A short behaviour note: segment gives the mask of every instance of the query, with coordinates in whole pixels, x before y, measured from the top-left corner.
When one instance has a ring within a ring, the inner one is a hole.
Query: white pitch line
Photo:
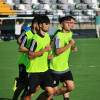
[[[88,66],[91,67],[96,67],[94,66]]]

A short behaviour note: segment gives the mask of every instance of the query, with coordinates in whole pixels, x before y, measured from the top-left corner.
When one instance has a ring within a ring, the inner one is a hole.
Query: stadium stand
[[[75,26],[74,29],[79,29],[80,27],[78,27],[80,22],[83,26],[84,22],[87,27],[85,28],[89,29],[91,28],[95,29],[96,28],[92,25],[88,26],[88,24],[86,25],[86,23],[89,23],[96,13],[96,11],[100,11],[100,0],[0,0],[0,18],[7,19],[11,18],[13,19],[18,18],[20,19],[25,18],[26,24],[29,24],[27,23],[29,19],[31,22],[32,16],[33,18],[35,14],[47,14],[51,21],[51,25],[54,26],[59,26],[58,21],[57,19],[62,16],[67,15],[71,15],[76,18]],[[27,26],[25,25],[21,28],[23,29]],[[14,31],[14,26],[13,29]],[[82,27],[83,28],[84,26]]]
[[[0,2],[0,14],[3,15],[14,15],[18,14],[13,11],[15,10],[11,10],[11,8],[7,6],[8,5],[3,3],[5,2],[1,1]]]

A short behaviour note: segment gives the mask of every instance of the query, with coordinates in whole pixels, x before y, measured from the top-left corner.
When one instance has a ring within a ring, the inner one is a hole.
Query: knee
[[[69,92],[73,90],[74,90],[74,84],[73,86],[69,86],[68,89]]]
[[[54,90],[53,89],[49,89],[51,90],[47,91],[48,96],[50,96],[54,94]]]

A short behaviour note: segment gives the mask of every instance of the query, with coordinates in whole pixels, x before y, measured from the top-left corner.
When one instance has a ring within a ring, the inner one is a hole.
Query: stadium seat
[[[7,4],[14,5],[13,1],[11,0],[7,0]]]
[[[80,5],[78,4],[76,4],[75,7],[75,9],[80,9]]]
[[[89,9],[92,9],[92,4],[87,4],[87,8]]]
[[[68,0],[67,3],[70,4],[75,4],[73,0]]]
[[[24,4],[24,0],[20,0],[20,3],[23,4]]]
[[[62,10],[57,10],[57,14],[60,18],[61,17],[65,15]]]
[[[89,22],[89,16],[82,16],[82,18],[84,21],[85,22]]]
[[[44,5],[45,4],[49,4],[51,2],[48,0],[43,0]]]
[[[52,18],[52,21],[58,21],[58,16],[54,15]]]
[[[90,16],[90,15],[92,16],[96,15],[95,14],[93,10],[87,10],[87,15]]]
[[[80,0],[80,3],[84,4],[83,3],[85,4],[86,2],[86,0]]]
[[[98,0],[92,0],[93,5],[94,4],[98,4],[99,3]]]
[[[74,5],[70,4],[69,3],[68,7],[70,10],[74,10],[75,9]]]
[[[62,9],[62,6],[58,4],[57,7],[57,9]]]
[[[0,1],[0,5],[4,3],[3,1]]]
[[[92,4],[92,9],[96,10],[100,9],[98,7],[98,4]]]
[[[66,16],[70,15],[69,10],[64,10],[63,12]]]
[[[67,4],[67,0],[62,0],[62,4]]]
[[[32,6],[28,4],[26,4],[25,7],[25,9],[30,10],[32,10]]]
[[[63,4],[61,8],[64,10],[68,10],[68,5],[67,4]]]
[[[19,4],[19,0],[13,0],[13,3],[18,4]]]
[[[25,5],[24,4],[20,4],[18,7],[19,10],[26,10]]]
[[[39,4],[38,9],[41,10],[43,9],[43,5]]]
[[[97,1],[100,3],[100,0]]]
[[[90,21],[93,20],[94,16],[91,16],[90,14],[89,19]]]
[[[80,2],[80,0],[74,0],[74,3],[79,4]]]
[[[55,4],[56,2],[56,0],[50,0],[51,5],[52,4]]]
[[[61,4],[62,2],[62,0],[56,0],[56,3]]]
[[[52,15],[55,16],[57,15],[57,10],[52,10]]]
[[[32,0],[32,4],[39,4],[38,0]]]
[[[49,7],[53,10],[57,9],[55,8],[57,7],[53,4]]]
[[[14,5],[13,8],[14,10],[18,10],[18,5]]]
[[[87,5],[85,4],[81,4],[80,9],[82,10],[86,10],[87,9]]]
[[[71,10],[70,13],[72,16],[82,16],[82,14],[81,10]]]
[[[30,1],[32,0],[24,0],[24,3],[29,4],[33,3]]]
[[[50,5],[48,4],[44,4],[44,8],[43,9],[47,10],[51,10]]]
[[[43,4],[43,0],[38,0],[40,4]]]
[[[84,22],[82,18],[82,16],[75,16],[76,21],[79,22]]]
[[[61,4],[67,4],[67,0],[57,0],[56,3]]]
[[[38,5],[37,4],[33,4],[32,7],[32,9],[34,9],[38,10]]]
[[[92,0],[86,0],[87,5],[88,4],[91,4],[92,2]]]

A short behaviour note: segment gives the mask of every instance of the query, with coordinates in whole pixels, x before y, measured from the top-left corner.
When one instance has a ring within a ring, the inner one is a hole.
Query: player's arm
[[[29,50],[30,49],[26,48],[27,38],[27,36],[25,35],[20,46],[19,47],[19,52],[28,52]]]
[[[31,59],[31,58],[35,58],[40,56],[45,52],[47,52],[51,50],[51,46],[49,45],[47,45],[44,49],[37,52],[33,52],[35,51],[37,46],[37,42],[34,40],[32,40],[29,51],[28,57]]]
[[[67,46],[61,47],[61,44],[60,39],[57,35],[57,38],[56,36],[54,41],[55,45],[55,51],[56,55],[58,55],[64,52],[76,42],[72,39],[68,42],[70,43],[66,45]]]
[[[17,40],[17,42],[20,46],[22,42],[22,40],[24,37],[25,31],[23,31],[23,32],[19,37]]]
[[[71,52],[77,52],[77,46],[71,46]]]

